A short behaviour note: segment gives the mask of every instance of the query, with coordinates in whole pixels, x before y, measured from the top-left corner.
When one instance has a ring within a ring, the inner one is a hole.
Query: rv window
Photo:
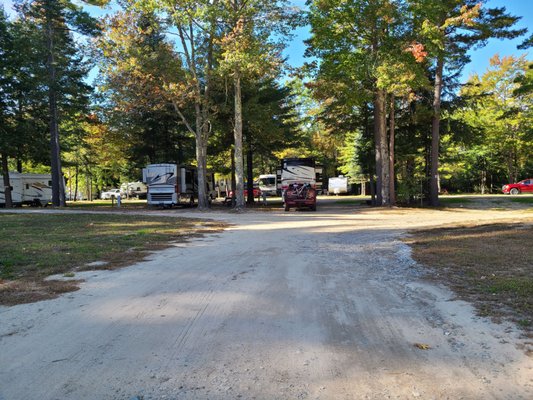
[[[187,170],[186,173],[186,184],[192,184],[193,182],[193,171]]]
[[[26,184],[26,188],[28,191],[29,187],[29,184]]]

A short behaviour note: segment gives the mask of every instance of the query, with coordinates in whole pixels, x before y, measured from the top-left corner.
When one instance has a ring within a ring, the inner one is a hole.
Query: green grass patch
[[[500,279],[495,279],[494,282],[490,284],[489,289],[491,293],[499,294],[506,293],[517,294],[524,297],[533,296],[533,278],[504,278]]]
[[[406,241],[412,246],[414,259],[434,271],[434,279],[447,283],[460,297],[473,303],[477,308],[479,315],[496,318],[506,318],[514,321],[526,330],[530,330],[533,325],[533,248],[533,218],[529,217],[507,223],[475,224],[417,231],[411,232],[411,238]]]
[[[509,200],[514,203],[525,204],[529,204],[533,205],[533,197],[510,197],[510,199]]]
[[[470,199],[458,197],[458,198],[451,197],[443,198],[442,197],[438,199],[440,203],[445,206],[446,205],[466,204],[471,203],[471,201]]]
[[[120,208],[117,207],[117,201],[105,200],[83,201],[71,201],[67,202],[67,207],[73,209],[100,209],[104,210],[115,209],[142,209],[147,208],[147,200],[130,199],[132,200],[122,199]]]
[[[359,205],[362,204],[366,204],[365,201],[365,199],[358,199],[360,200],[354,199],[340,199],[335,201],[336,204],[355,204]]]
[[[105,268],[113,268],[127,265],[140,260],[150,251],[167,247],[173,242],[185,241],[191,236],[223,229],[221,223],[188,219],[157,217],[149,217],[125,214],[118,215],[106,214],[67,214],[0,214],[0,304],[10,304],[9,296],[13,296],[11,281],[30,281],[44,283],[43,279],[52,274],[62,274],[68,278],[76,271],[90,268],[86,265],[96,261],[102,261]]]

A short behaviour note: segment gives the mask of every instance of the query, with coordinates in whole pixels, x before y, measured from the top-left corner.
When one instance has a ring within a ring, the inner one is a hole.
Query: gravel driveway
[[[0,308],[0,399],[128,399],[506,399],[533,399],[533,360],[523,353],[519,329],[506,325],[496,325],[475,315],[469,304],[454,299],[453,293],[424,281],[424,271],[411,260],[409,248],[398,240],[406,229],[456,221],[521,217],[523,211],[458,210],[454,211],[408,210],[373,210],[348,206],[334,207],[319,203],[319,212],[184,213],[188,215],[224,220],[235,224],[227,231],[153,254],[148,260],[124,269],[81,273],[75,277],[87,279],[80,290],[51,301]]]

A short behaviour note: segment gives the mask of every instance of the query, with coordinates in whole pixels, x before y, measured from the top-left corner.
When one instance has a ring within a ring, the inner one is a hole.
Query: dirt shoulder
[[[473,222],[429,229],[410,231],[410,237],[405,241],[412,247],[412,257],[430,270],[429,279],[449,286],[461,299],[471,302],[476,308],[478,315],[490,317],[496,321],[506,320],[511,321],[521,327],[526,335],[533,338],[533,246],[533,217],[490,222]]]

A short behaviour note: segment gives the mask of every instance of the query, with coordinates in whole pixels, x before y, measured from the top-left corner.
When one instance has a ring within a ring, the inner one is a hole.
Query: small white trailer
[[[9,176],[10,180],[12,203],[17,206],[26,205],[45,206],[51,202],[52,198],[52,179],[50,174],[27,174],[15,172],[10,172]],[[0,206],[5,206],[5,189],[3,183],[3,177],[0,175],[0,182],[2,185],[0,189]]]
[[[342,175],[341,175],[337,177],[333,177],[329,178],[328,183],[328,194],[331,195],[347,194],[348,192],[348,178]]]

